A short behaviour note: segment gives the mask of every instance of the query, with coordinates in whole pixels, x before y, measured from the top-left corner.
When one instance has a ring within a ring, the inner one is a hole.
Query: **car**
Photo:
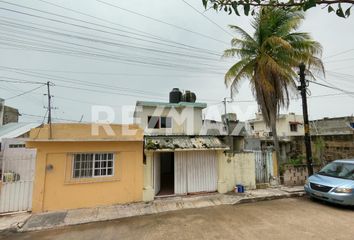
[[[309,177],[304,187],[305,191],[310,197],[341,205],[354,206],[354,158],[349,160],[336,160],[328,164],[315,174]]]

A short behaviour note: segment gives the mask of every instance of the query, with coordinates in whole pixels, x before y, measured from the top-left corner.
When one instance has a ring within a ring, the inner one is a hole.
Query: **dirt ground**
[[[115,221],[88,224],[56,230],[26,233],[6,233],[0,234],[0,239],[9,239],[13,240],[22,239],[45,239],[64,240],[73,239],[77,240],[90,239],[94,240],[123,239],[227,239],[243,239],[250,240],[259,239],[266,240],[287,239],[291,240],[306,239],[327,239],[354,240],[354,209],[335,206],[318,202],[314,202],[306,198],[297,198],[295,199],[286,199],[229,206],[221,206],[198,209],[192,209],[146,216],[128,218]]]

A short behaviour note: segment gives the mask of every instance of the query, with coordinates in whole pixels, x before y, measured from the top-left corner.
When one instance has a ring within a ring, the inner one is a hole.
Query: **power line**
[[[6,25],[12,27],[12,25],[19,26],[23,29],[28,30],[28,28],[31,29],[31,33],[33,30],[37,31],[57,35],[77,39],[97,43],[124,48],[129,48],[142,50],[151,52],[171,55],[175,55],[181,57],[196,58],[194,59],[221,62],[221,60],[219,59],[204,57],[199,55],[183,54],[185,53],[174,52],[146,47],[142,47],[134,45],[119,43],[112,41],[106,41],[101,39],[84,37],[77,35],[70,34],[49,30],[34,27],[30,26],[6,21],[2,21],[1,24]],[[73,43],[46,37],[44,38],[50,40],[68,44],[72,44]],[[95,48],[94,49],[98,50],[112,52],[105,49]],[[80,44],[79,46],[89,47],[90,49],[94,47]],[[39,35],[29,34],[36,37],[40,37]],[[9,25],[5,22],[10,23]],[[16,31],[20,33],[22,32]],[[161,59],[164,60],[166,59]]]
[[[64,9],[71,12],[96,19],[104,22],[122,27],[138,32],[143,34],[143,35],[128,31],[120,30],[121,31],[127,32],[127,33],[145,37],[150,36],[150,38],[159,40],[160,41],[167,42],[182,46],[185,47],[181,49],[190,49],[188,50],[194,49],[199,51],[201,50],[206,51],[212,53],[210,50],[198,47],[197,47],[182,43],[163,38],[159,36],[152,34],[148,32],[142,31],[138,29],[120,24],[92,15],[79,11],[66,7],[43,0],[37,0],[39,1],[59,8]],[[177,46],[173,46],[171,47],[175,47]],[[218,52],[217,55],[219,55]],[[170,46],[172,45],[167,45]]]
[[[234,37],[231,33],[227,31],[222,27],[214,21],[208,17],[202,12],[201,12],[189,3],[187,1],[183,0],[182,0],[183,2],[195,11],[206,19],[214,25],[218,27],[221,30],[228,35],[232,37]]]
[[[27,84],[40,84],[42,85],[46,83],[40,82],[31,81],[17,80],[6,80],[0,79],[0,82],[16,83]],[[14,79],[15,78],[1,77],[0,78]]]
[[[337,56],[348,53],[349,52],[354,51],[354,47],[353,49],[350,49],[342,51],[338,53],[333,54],[323,58],[324,59],[325,59]]]
[[[54,118],[54,117],[51,119],[62,120],[60,121],[76,122],[83,122],[81,121],[71,119],[63,118]],[[43,118],[43,116],[32,114],[24,113],[20,113],[21,115],[26,116],[32,117]],[[45,119],[49,118],[46,116],[48,111],[46,111],[46,113],[44,117],[43,124],[45,120]]]
[[[335,60],[325,61],[325,63],[334,63],[338,62],[349,61],[354,60],[354,58],[345,58],[347,59],[343,59]]]
[[[342,92],[348,95],[349,96],[354,98],[354,96],[350,96],[352,95],[352,92],[351,91],[347,91],[337,87],[324,84],[319,83],[314,81],[308,80],[308,82],[310,82],[314,84],[322,86],[328,88],[335,90],[341,91]]]
[[[19,97],[29,93],[33,92],[38,89],[44,86],[44,84],[42,85],[27,91],[23,92],[20,94],[10,97],[4,100],[6,101]]]
[[[98,0],[96,0],[96,1],[112,7],[119,9],[132,14],[143,17],[150,20],[176,28],[187,32],[192,33],[196,35],[202,36],[202,37],[206,38],[219,42],[219,43],[228,44],[228,43],[210,36],[197,32],[194,31],[177,25],[169,23],[165,21],[154,18],[137,12],[124,8],[114,4],[109,3],[104,1]]]
[[[46,11],[33,8],[17,4],[4,1],[0,1],[0,2],[22,8],[28,9],[34,11],[52,15],[64,18],[86,23],[87,24],[103,27],[108,29],[112,29],[117,30],[114,28],[103,25],[86,21],[79,19],[74,18],[67,16],[65,16],[58,14]],[[0,9],[18,13],[21,14],[34,17],[41,18],[51,21],[64,22],[60,20],[56,20],[49,18],[45,17],[31,14],[22,12],[16,10],[4,8],[0,8]],[[204,36],[202,37],[207,38],[220,42],[225,43],[220,40],[214,38],[210,36],[204,35],[205,34],[195,32],[191,30],[185,29],[176,25],[171,24],[171,26],[176,26],[174,27],[180,28],[200,36]],[[73,24],[69,24],[75,26],[79,26],[81,25]],[[92,28],[87,27],[87,28],[92,30]],[[164,22],[166,24],[170,24],[165,22]],[[155,21],[159,21],[161,20],[157,20]],[[163,22],[162,20],[161,23]],[[70,23],[65,23],[68,24]]]
[[[175,64],[175,65],[163,63],[164,62],[158,62],[144,61],[137,59],[131,59],[124,57],[112,55],[103,54],[86,52],[77,52],[81,54],[103,58],[107,58],[115,60],[119,60],[125,62],[136,63],[140,64],[171,68],[176,67],[181,67],[184,69],[199,70],[199,68],[182,65]],[[69,42],[57,39],[50,38],[41,36],[43,38],[59,42],[76,46],[89,48],[101,51],[105,51],[109,53],[113,52],[111,51],[100,48]],[[12,42],[7,44],[13,46],[19,46],[12,43],[15,41],[9,41]],[[208,65],[210,69],[211,66],[207,64],[202,63],[198,63],[198,65]],[[38,35],[32,34],[29,33],[28,35],[39,37]],[[34,44],[39,44],[38,41],[31,43]],[[25,42],[22,40],[17,40],[17,42]],[[202,58],[199,56],[195,56],[195,58]],[[67,52],[66,52],[66,54],[71,54]],[[50,46],[48,46],[52,48],[54,47]],[[163,61],[166,59],[161,59]],[[44,41],[39,41],[39,42],[43,42]]]

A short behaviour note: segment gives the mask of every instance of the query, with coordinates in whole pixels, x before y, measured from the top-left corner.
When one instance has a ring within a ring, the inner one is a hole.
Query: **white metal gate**
[[[4,146],[4,150],[2,164],[2,184],[0,194],[0,213],[23,211],[30,211],[32,206],[32,195],[34,174],[36,154],[36,149],[27,149],[23,147],[25,142],[17,139],[8,139],[3,141]]]
[[[217,170],[216,151],[188,151],[184,152],[175,152],[175,193],[178,194],[194,193],[199,192],[212,192],[217,190]]]
[[[161,164],[160,153],[156,152],[155,152],[153,156],[154,156],[153,162],[154,176],[154,187],[155,195],[156,195],[160,192],[161,184]]]
[[[274,176],[273,163],[273,155],[272,151],[255,151],[256,174],[256,183],[268,183],[270,178],[270,177]]]

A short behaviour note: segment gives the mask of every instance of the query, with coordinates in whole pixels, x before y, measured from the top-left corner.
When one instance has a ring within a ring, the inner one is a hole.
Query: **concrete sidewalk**
[[[304,195],[303,187],[295,187],[291,188],[283,187],[275,188],[254,190],[250,190],[245,193],[238,193],[218,194],[218,193],[202,195],[174,197],[157,199],[151,202],[145,203],[136,203],[120,205],[115,205],[92,208],[79,209],[57,212],[53,212],[37,214],[33,214],[25,223],[19,224],[13,223],[12,226],[17,226],[17,231],[23,232],[28,231],[35,231],[75,225],[94,222],[105,221],[129,217],[146,215],[150,214],[187,209],[208,207],[228,204],[229,205],[241,203],[276,199],[294,197],[299,197]]]

